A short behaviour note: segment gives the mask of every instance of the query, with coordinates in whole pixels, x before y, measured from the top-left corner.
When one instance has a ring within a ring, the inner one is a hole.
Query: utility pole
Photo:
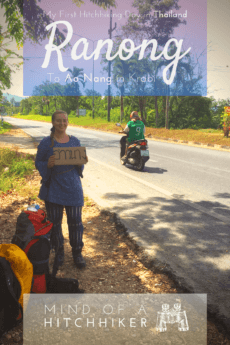
[[[93,59],[93,105],[92,103],[93,107],[92,117],[94,120],[94,56]],[[94,50],[94,40],[93,42],[93,52]]]
[[[110,10],[110,29],[108,31],[110,40],[112,37],[112,30],[113,32],[116,28],[117,24],[115,22],[115,25],[113,29],[112,28],[112,10]],[[111,104],[110,95],[110,85],[108,85],[108,110],[107,119],[109,123],[110,121],[110,102]],[[109,61],[109,72],[108,76],[110,79],[111,75],[111,61]]]

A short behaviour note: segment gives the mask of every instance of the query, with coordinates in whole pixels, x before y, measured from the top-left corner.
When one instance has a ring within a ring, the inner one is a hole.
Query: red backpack
[[[17,218],[16,231],[11,243],[15,244],[23,250],[27,255],[29,259],[33,265],[33,281],[32,292],[37,293],[45,293],[47,289],[46,276],[49,272],[50,239],[51,231],[53,224],[47,219],[45,211],[40,209],[35,212],[27,210],[22,212]]]

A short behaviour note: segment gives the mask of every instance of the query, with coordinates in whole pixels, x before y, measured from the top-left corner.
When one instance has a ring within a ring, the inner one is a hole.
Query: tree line
[[[202,97],[197,95],[202,93],[203,81],[202,69],[198,61],[194,61],[191,55],[187,54],[185,59],[179,61],[177,72],[174,82],[170,87],[164,84],[159,76],[167,63],[165,58],[150,64],[149,57],[151,51],[150,46],[144,58],[139,61],[135,53],[132,58],[124,61],[116,58],[110,66],[103,55],[101,63],[105,72],[112,68],[112,75],[113,83],[116,89],[112,96],[108,97],[108,93],[103,96],[92,90],[84,90],[86,96],[82,96],[80,87],[85,87],[82,69],[75,67],[69,70],[72,76],[79,81],[62,85],[56,83],[52,84],[47,81],[34,88],[32,96],[20,102],[19,112],[25,115],[30,114],[51,114],[56,109],[62,109],[72,115],[79,114],[79,108],[86,109],[89,116],[105,118],[109,120],[127,122],[131,111],[136,110],[145,118],[148,126],[172,128],[218,128],[221,124],[220,116],[225,106],[229,104],[229,100],[216,101],[213,97]],[[42,9],[37,0],[29,0],[23,4],[23,0],[0,0],[0,6],[4,9],[7,28],[3,30],[0,25],[0,50],[2,54],[0,58],[0,100],[2,96],[1,90],[11,87],[11,74],[13,70],[10,57],[19,56],[8,48],[8,39],[14,38],[19,48],[25,39],[38,43],[46,38],[48,34],[44,28],[52,21]],[[148,40],[154,37],[158,43],[156,54],[160,55],[165,44],[173,36],[175,27],[186,25],[186,21],[176,17],[169,18],[165,21],[151,15],[152,11],[168,12],[179,9],[178,0],[150,0],[133,1],[133,6],[139,15],[135,17],[130,17],[126,25],[121,28],[120,32],[116,32],[116,39],[113,46],[115,51],[123,38],[135,39],[136,44],[141,42],[143,37]],[[138,81],[127,81],[131,71],[138,77],[150,72],[154,77],[154,81],[150,86],[150,90],[146,89],[146,84]],[[89,0],[94,4],[105,9],[116,7],[115,0]],[[13,103],[9,104],[3,100],[8,113],[19,113]],[[55,44],[59,44],[66,36],[57,29],[55,36]],[[174,56],[176,49],[175,45],[171,45],[167,56]],[[76,6],[84,5],[85,1],[81,0],[73,0]],[[25,30],[23,35],[22,15]],[[22,62],[14,66],[20,68]],[[109,115],[111,107],[111,118]],[[172,68],[167,72],[171,73]],[[182,94],[187,96],[177,96]]]
[[[124,123],[129,121],[129,116],[132,111],[136,110],[146,120],[147,126],[159,128],[178,129],[190,128],[194,129],[207,128],[221,128],[221,116],[225,106],[229,105],[230,99],[215,100],[213,97],[191,96],[177,97],[179,96],[170,96],[168,108],[169,115],[168,122],[168,126],[166,126],[166,116],[167,96],[157,96],[157,101],[155,96],[124,96],[121,103],[121,96],[111,96],[111,121]],[[93,116],[92,108],[93,104],[93,96],[81,96],[77,97],[73,96],[32,96],[22,100],[19,107],[15,107],[13,98],[9,103],[5,98],[1,104],[5,107],[5,111],[9,114],[15,114],[20,113],[26,115],[32,114],[37,115],[51,115],[55,110],[60,109],[64,110],[71,116],[78,116],[77,108],[86,109],[87,116]],[[97,118],[107,119],[107,110],[108,96],[94,96],[94,117]]]

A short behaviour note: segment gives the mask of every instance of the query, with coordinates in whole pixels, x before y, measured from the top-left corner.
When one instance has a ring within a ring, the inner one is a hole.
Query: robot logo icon
[[[181,303],[176,303],[172,309],[169,309],[169,304],[162,304],[162,311],[158,312],[157,315],[157,321],[156,330],[162,332],[163,332],[167,331],[167,324],[171,324],[178,323],[178,330],[181,331],[188,331],[189,329],[186,313],[186,311],[182,311],[181,308]]]

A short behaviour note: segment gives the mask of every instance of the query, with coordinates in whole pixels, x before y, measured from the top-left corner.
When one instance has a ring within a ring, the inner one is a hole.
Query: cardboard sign
[[[53,150],[55,157],[55,165],[80,165],[85,164],[87,163],[86,154],[86,148],[84,147],[68,147],[66,148],[54,148]]]

